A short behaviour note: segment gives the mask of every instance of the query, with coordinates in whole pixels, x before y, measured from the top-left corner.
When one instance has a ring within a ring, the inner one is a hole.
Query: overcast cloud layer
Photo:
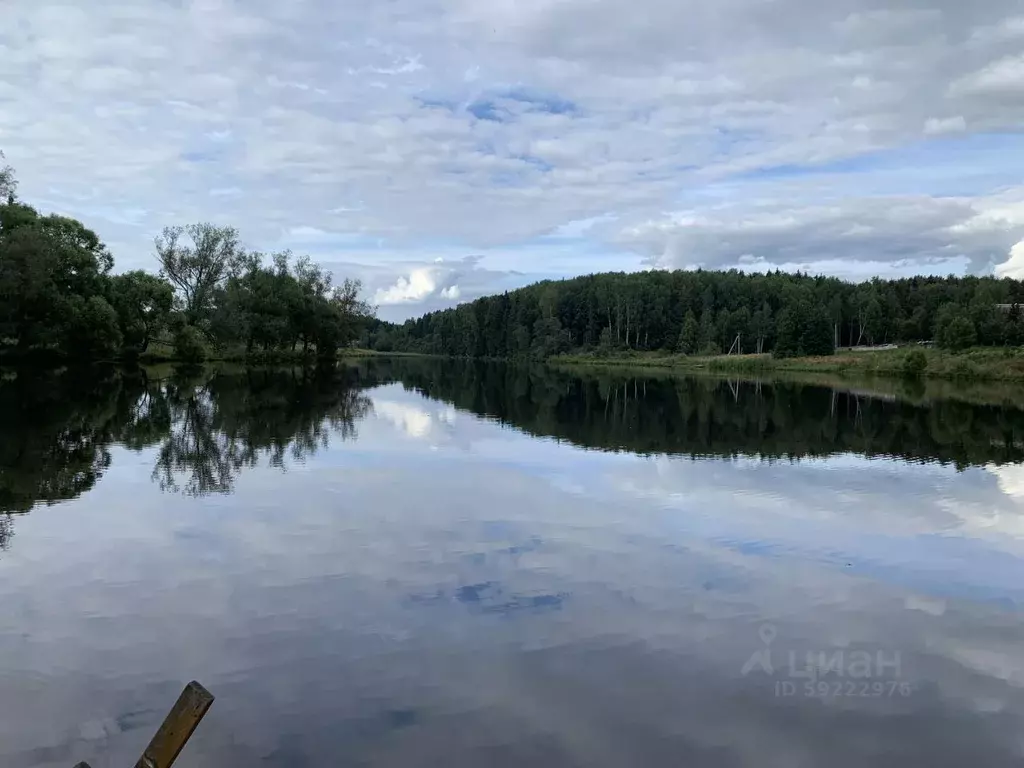
[[[1024,277],[1024,216],[1024,9],[1017,1],[731,0],[403,0],[369,5],[310,0],[104,0],[5,0],[0,7],[0,146],[19,173],[22,196],[40,207],[81,217],[113,247],[119,268],[153,267],[152,238],[164,225],[204,220],[235,224],[250,247],[308,252],[341,275],[362,277],[384,317],[399,318],[546,277],[649,267],[797,268],[854,278],[920,273],[992,273]]]

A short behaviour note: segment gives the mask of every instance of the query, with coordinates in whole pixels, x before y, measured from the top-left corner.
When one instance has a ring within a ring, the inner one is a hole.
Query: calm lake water
[[[493,365],[380,359],[326,373],[279,371],[119,374],[7,375],[0,383],[0,510],[0,626],[0,766],[131,766],[186,681],[200,679],[218,698],[179,762],[195,768],[342,766],[907,766],[1020,765],[1024,750],[1024,414],[1006,393],[938,392],[902,383],[887,394],[791,384],[656,378],[620,371],[594,375]]]

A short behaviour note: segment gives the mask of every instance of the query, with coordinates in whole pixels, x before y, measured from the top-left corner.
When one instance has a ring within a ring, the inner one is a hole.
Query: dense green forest
[[[349,280],[333,286],[332,276],[305,257],[294,260],[290,252],[268,254],[242,249],[236,229],[203,223],[166,229],[155,241],[154,263],[159,274],[137,271],[115,274],[113,256],[97,235],[79,221],[58,215],[44,215],[18,199],[13,171],[7,166],[0,168],[0,353],[94,359],[145,356],[154,340],[170,345],[169,352],[174,358],[197,361],[229,349],[236,354],[299,352],[328,359],[358,336],[373,310],[360,297],[360,282]]]
[[[1020,304],[1024,299],[1024,283],[989,277],[919,277],[854,284],[834,278],[784,273],[752,274],[696,270],[597,274],[560,281],[546,281],[500,295],[486,297],[397,325],[376,321],[362,337],[361,343],[381,351],[406,351],[469,357],[538,358],[574,351],[646,350],[696,354],[773,352],[776,356],[831,354],[836,347],[934,340],[940,346],[955,350],[977,345],[1018,345],[1024,342],[1024,325]]]

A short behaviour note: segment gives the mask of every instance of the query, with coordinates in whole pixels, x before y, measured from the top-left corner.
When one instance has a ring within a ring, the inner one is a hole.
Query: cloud
[[[374,295],[373,301],[378,304],[396,304],[420,301],[438,293],[438,280],[442,271],[436,268],[424,267],[412,270],[408,276],[400,276],[395,284],[389,288],[377,291]]]
[[[946,118],[929,118],[925,123],[925,134],[934,135],[947,133],[962,132],[966,130],[966,122],[962,116],[955,116]]]
[[[987,65],[979,71],[971,74],[953,83],[951,89],[953,93],[971,94],[1002,93],[1018,93],[1024,90],[1024,54],[1001,59]]]
[[[1024,280],[1024,240],[1021,240],[1010,249],[1009,256],[1006,261],[1000,264],[995,267],[995,274],[1000,277],[1005,278],[1010,278],[1018,280]]]
[[[637,268],[645,258],[678,265],[729,263],[740,257],[809,259],[800,238],[812,236],[816,263],[847,270],[853,261],[888,275],[912,265],[985,270],[1008,252],[1007,234],[981,240],[958,229],[992,197],[1021,192],[1021,43],[1024,27],[1016,1],[907,0],[896,9],[876,1],[730,0],[699,6],[667,0],[592,0],[401,0],[358,10],[324,0],[213,0],[152,4],[113,0],[88,9],[31,0],[6,0],[0,42],[0,145],[18,171],[23,196],[44,208],[84,217],[112,247],[122,269],[151,265],[151,237],[165,225],[200,220],[235,224],[252,247],[313,248],[308,238],[287,233],[305,227],[329,234],[315,243],[317,255],[335,263],[349,262],[344,237],[377,241],[386,253],[412,252],[403,264],[362,251],[359,276],[408,313],[469,297],[476,289],[417,260],[424,249],[456,261],[467,253],[481,254],[480,268],[530,275],[552,271],[545,250],[559,231],[558,274]],[[743,248],[716,243],[715,231],[736,237]],[[786,214],[788,226],[767,226],[770,211]],[[831,243],[825,235],[854,232]],[[880,236],[855,235],[864,226]]]
[[[439,298],[451,301],[458,300],[462,294],[460,287],[456,281],[474,269],[481,258],[470,256],[453,263],[447,263],[441,258],[436,259],[431,265],[413,267],[407,274],[399,276],[394,284],[379,288],[373,293],[373,302],[379,305],[393,305],[414,302],[422,302],[435,298]]]
[[[623,245],[648,252],[650,265],[662,268],[688,267],[802,270],[864,280],[879,272],[895,275],[962,273],[969,266],[980,272],[991,270],[1024,234],[1024,208],[1003,197],[969,199],[903,195],[820,199],[760,200],[682,211],[641,222],[619,233]],[[1006,273],[1012,260],[996,268],[998,274]]]

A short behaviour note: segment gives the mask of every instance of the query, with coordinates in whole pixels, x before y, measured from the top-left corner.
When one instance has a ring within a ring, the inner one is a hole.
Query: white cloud
[[[966,130],[966,122],[962,116],[956,116],[947,118],[929,118],[925,123],[925,134],[934,135],[948,133],[962,132]]]
[[[402,0],[360,9],[323,0],[206,0],[181,4],[144,4],[115,0],[84,8],[48,0],[6,0],[0,38],[0,145],[18,170],[23,196],[43,207],[82,216],[112,245],[122,269],[150,265],[151,238],[164,225],[206,219],[237,225],[252,246],[310,247],[310,241],[281,235],[305,227],[329,234],[315,243],[335,262],[346,261],[343,238],[379,238],[388,252],[431,249],[446,256],[519,252],[514,268],[528,275],[550,269],[538,238],[554,233],[574,241],[559,253],[560,273],[636,267],[638,253],[670,263],[715,263],[725,257],[713,231],[741,233],[745,253],[799,253],[802,237],[824,224],[827,231],[883,230],[889,241],[879,252],[870,236],[814,239],[818,263],[874,262],[882,274],[910,261],[945,264],[945,252],[962,252],[973,269],[984,269],[1010,246],[994,235],[985,244],[957,230],[981,200],[1020,188],[1020,143],[1006,137],[1024,123],[1020,8],[1015,1],[908,0],[895,11],[873,1],[731,0],[702,5],[668,0],[505,0],[485,4],[468,0]],[[356,275],[379,282],[380,302],[401,302],[409,313],[476,293],[479,288],[406,263],[366,258]],[[943,142],[934,154],[884,174],[855,167],[858,159],[915,152],[922,141]],[[780,171],[829,175],[825,205],[808,194],[794,200]],[[1002,131],[1004,152],[972,154],[967,173],[936,174],[940,155],[948,163]],[[770,208],[788,212],[792,225],[767,228],[767,242],[755,242]],[[863,217],[893,199],[899,211],[874,224]],[[657,238],[650,222],[676,221]],[[128,225],[121,209],[146,211]],[[677,225],[689,216],[699,223],[688,229]],[[599,263],[611,243],[621,250]],[[916,205],[930,213],[906,214]]]
[[[423,308],[434,308],[431,304],[438,301],[446,303],[456,301],[463,297],[463,289],[459,281],[466,281],[470,287],[473,298],[481,295],[491,286],[497,285],[497,280],[503,273],[479,268],[480,256],[469,256],[451,262],[439,257],[428,264],[413,265],[393,283],[375,287],[372,302],[385,308],[390,306],[417,303]]]
[[[785,202],[769,200],[722,204],[713,208],[683,211],[634,224],[619,235],[625,244],[647,251],[652,265],[660,267],[687,267],[804,270],[862,280],[879,273],[902,275],[960,272],[969,267],[989,269],[1024,235],[1024,209],[1004,197],[969,199],[918,195],[809,199],[797,196]]]
[[[995,271],[996,275],[1000,277],[1020,280],[1024,280],[1024,240],[1021,240],[1010,249],[1009,256],[1006,261],[996,266]],[[1020,488],[1024,491],[1024,483],[1020,483]]]
[[[1017,92],[1024,91],[1024,55],[1007,57],[991,63],[980,70],[956,81],[951,88],[953,93],[968,94],[975,94]]]
[[[373,298],[374,303],[381,304],[395,304],[421,301],[437,292],[437,283],[441,270],[425,267],[415,269],[407,276],[400,276],[395,284],[389,288],[377,291]]]

